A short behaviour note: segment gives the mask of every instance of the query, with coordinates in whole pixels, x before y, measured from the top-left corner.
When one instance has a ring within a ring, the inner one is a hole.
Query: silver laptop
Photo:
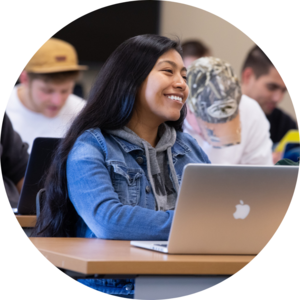
[[[131,241],[131,245],[144,248],[172,254],[257,254],[268,243],[283,219],[288,208],[294,192],[298,174],[298,166],[233,166],[198,164],[190,164],[185,167],[173,219],[168,241]]]

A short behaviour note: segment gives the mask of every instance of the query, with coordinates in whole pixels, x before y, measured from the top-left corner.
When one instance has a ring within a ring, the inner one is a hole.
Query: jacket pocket
[[[115,192],[118,194],[120,202],[125,205],[130,205],[134,206],[138,204],[140,195],[141,183],[141,179],[143,171],[139,169],[128,168],[122,164],[115,163],[111,163],[112,171],[111,175],[112,177],[112,182]]]

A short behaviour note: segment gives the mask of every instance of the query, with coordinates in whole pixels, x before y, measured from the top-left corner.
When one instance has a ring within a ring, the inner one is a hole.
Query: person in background
[[[216,164],[236,164],[259,165],[272,165],[272,143],[269,137],[269,124],[263,112],[256,101],[242,94],[239,81],[233,71],[232,67],[227,63],[217,58],[211,57],[203,57],[194,61],[188,70],[187,81],[190,92],[187,102],[188,110],[187,117],[184,124],[184,131],[194,137],[212,162]]]
[[[254,46],[249,52],[242,67],[242,93],[257,101],[261,107],[270,123],[270,129],[271,139],[275,145],[280,141],[289,130],[298,128],[297,123],[287,114],[277,107],[277,106],[282,100],[287,89],[280,75],[272,63],[262,50],[258,46]]]
[[[202,42],[198,40],[188,40],[182,44],[183,57],[184,65],[185,65],[187,69],[192,63],[194,61],[199,58],[212,55],[211,54],[211,52],[209,48]]]
[[[29,156],[27,151],[28,145],[22,141],[18,133],[14,131],[11,123],[9,118],[6,113],[4,115],[1,132],[1,141],[0,148],[1,164],[2,174],[3,180],[8,198],[12,208],[16,208],[17,206],[21,189],[22,189],[23,181]]]
[[[82,108],[86,104],[84,100],[72,94],[73,88],[81,70],[87,69],[87,67],[78,65],[77,56],[76,52],[73,46],[66,42],[55,38],[51,38],[39,49],[31,59],[20,76],[20,85],[15,86],[9,99],[6,111],[12,123],[14,128],[20,135],[23,141],[29,144],[29,153],[35,137],[62,137],[66,131],[70,123]]]
[[[35,236],[70,236],[109,239],[134,240],[168,240],[180,183],[185,165],[189,163],[210,163],[207,156],[192,137],[182,132],[182,126],[186,113],[185,102],[188,96],[188,87],[186,83],[186,69],[183,63],[180,44],[165,37],[154,35],[142,35],[131,38],[120,45],[111,55],[101,69],[89,96],[87,104],[73,123],[58,148],[46,180],[44,205],[34,230]],[[133,288],[125,288],[131,281],[120,283],[106,279],[92,279],[83,283],[105,292],[122,295],[133,295]]]

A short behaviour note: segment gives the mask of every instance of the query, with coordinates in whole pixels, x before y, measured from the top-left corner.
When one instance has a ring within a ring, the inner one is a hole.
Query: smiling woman
[[[136,132],[139,136],[143,138],[144,134],[151,133],[153,138],[147,141],[155,148],[158,127],[163,123],[169,121],[177,121],[180,117],[181,110],[188,96],[188,87],[186,83],[186,68],[184,67],[182,59],[179,53],[175,49],[171,49],[161,56],[160,56],[153,68],[145,80],[138,89],[133,115],[127,126],[129,128]]]
[[[74,121],[57,151],[46,181],[45,204],[38,219],[34,232],[35,236],[63,236],[94,237],[107,239],[140,240],[167,240],[172,220],[180,182],[185,165],[189,163],[209,163],[208,158],[193,138],[181,131],[186,112],[185,102],[188,95],[188,88],[186,82],[186,71],[181,56],[180,44],[165,37],[153,35],[144,35],[132,38],[126,41],[115,50],[106,62],[98,76],[85,107]]]

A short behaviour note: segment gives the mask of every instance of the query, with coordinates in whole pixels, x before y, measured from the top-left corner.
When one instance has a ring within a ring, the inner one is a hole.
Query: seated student
[[[209,57],[203,57],[193,62],[188,71],[188,82],[190,93],[187,101],[188,109],[187,117],[184,124],[185,131],[195,138],[208,156],[212,163],[221,164],[239,164],[268,165],[272,165],[272,143],[269,137],[269,124],[257,102],[250,98],[242,94],[239,82],[233,71],[232,67],[227,63],[217,58]]]
[[[199,58],[209,56],[211,56],[211,52],[209,48],[202,42],[198,40],[188,40],[182,44],[183,58],[184,65],[188,68],[192,63],[194,61]]]
[[[34,234],[38,236],[61,236],[94,237],[106,239],[139,240],[168,240],[169,233],[180,183],[184,167],[187,163],[209,163],[208,158],[193,138],[182,132],[182,126],[186,111],[185,103],[189,91],[186,81],[186,69],[183,64],[180,44],[165,37],[153,35],[140,35],[127,40],[114,51],[103,66],[93,87],[85,107],[74,121],[57,151],[46,181],[45,204],[38,219]]]
[[[28,146],[26,143],[23,143],[18,133],[14,131],[11,123],[7,115],[5,113],[2,125],[0,150],[2,174],[5,187],[8,198],[10,203],[13,208],[16,208],[18,204],[19,196],[22,186],[28,160],[28,154],[27,150]]]
[[[242,68],[242,89],[243,93],[257,101],[261,107],[270,123],[270,131],[271,139],[275,145],[280,141],[289,130],[298,128],[297,123],[287,114],[276,106],[282,101],[286,91],[286,87],[280,75],[272,63],[262,50],[258,46],[254,46],[249,52]]]
[[[73,46],[68,43],[58,39],[51,38],[39,49],[31,59],[20,76],[20,80],[21,84],[16,86],[13,90],[7,105],[7,113],[10,118],[14,128],[20,135],[23,141],[28,143],[30,153],[33,141],[37,137],[62,137],[66,131],[70,123],[85,104],[84,100],[76,96],[71,94],[80,70],[85,70],[87,66],[82,66],[78,65],[76,52]]]

